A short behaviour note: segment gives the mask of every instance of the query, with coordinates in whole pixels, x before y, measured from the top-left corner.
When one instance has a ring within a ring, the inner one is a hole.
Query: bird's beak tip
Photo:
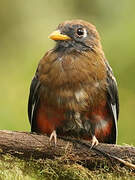
[[[49,35],[48,39],[49,38],[53,40],[57,40],[55,41],[60,40],[68,40],[72,39],[68,36],[61,33],[60,30],[57,30],[53,32]]]

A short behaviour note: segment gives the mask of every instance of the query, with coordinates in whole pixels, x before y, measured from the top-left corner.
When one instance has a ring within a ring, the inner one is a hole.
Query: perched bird
[[[73,20],[71,21],[66,21],[60,24],[57,29],[49,37],[49,38],[56,41],[56,45],[53,49],[48,51],[40,61],[36,72],[31,84],[28,106],[28,114],[32,132],[46,134],[50,136],[50,141],[54,138],[55,144],[57,139],[57,135],[64,136],[71,136],[76,138],[89,140],[92,142],[92,146],[98,144],[98,142],[110,143],[115,144],[117,136],[117,123],[119,111],[119,104],[117,86],[115,78],[102,49],[99,35],[94,25],[82,20]]]

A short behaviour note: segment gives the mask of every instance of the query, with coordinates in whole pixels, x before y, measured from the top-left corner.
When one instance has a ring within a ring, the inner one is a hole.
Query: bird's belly
[[[41,89],[41,95],[42,99],[40,101],[39,107],[37,113],[37,126],[40,133],[42,133],[51,134],[53,130],[57,130],[58,135],[67,135],[83,137],[87,139],[91,138],[90,131],[92,122],[94,123],[92,118],[91,117],[91,113],[93,110],[93,105],[97,106],[98,103],[101,108],[100,102],[102,102],[104,98],[99,95],[103,94],[99,88],[99,86],[94,86],[96,85],[91,86],[91,84],[85,84],[85,85],[78,88],[65,88],[53,89],[48,91],[44,88]],[[89,117],[87,117],[87,114],[89,114]]]
[[[58,135],[67,136],[80,137],[84,135],[88,134],[88,132],[86,132],[85,128],[79,112],[75,112],[67,110],[65,111],[58,109],[54,109],[53,107],[43,106],[45,105],[40,105],[40,106],[37,113],[37,128],[39,133],[46,134],[50,135],[55,129]],[[90,136],[90,132],[89,135],[87,136]]]
[[[43,134],[47,134],[49,135],[54,131],[52,130],[56,130],[57,135],[64,136],[69,136],[83,139],[90,140],[91,140],[92,136],[93,127],[95,127],[95,134],[99,141],[102,142],[103,142],[104,138],[110,133],[110,129],[112,125],[111,122],[112,121],[107,121],[100,116],[100,118],[98,117],[97,119],[97,115],[94,117],[89,117],[86,115],[90,113],[82,114],[78,112],[77,113],[70,111],[64,112],[60,110],[57,110],[51,109],[47,107],[41,107],[38,112],[37,115],[37,122],[38,132]]]
[[[49,106],[42,103],[40,103],[37,113],[36,120],[38,132],[42,133],[51,134],[53,130],[54,130],[58,127],[62,125],[64,121],[64,116],[63,111],[59,109],[55,109]]]
[[[61,108],[55,107],[55,108],[52,106],[41,102],[38,109],[37,114],[37,121],[36,119],[37,124],[37,128],[39,133],[51,135],[50,134],[54,131],[52,130],[56,130],[57,134],[63,136],[68,136],[77,137],[89,140],[92,138],[91,133],[93,131],[93,127],[95,128],[94,132],[96,136],[100,142],[103,142],[104,140],[110,133],[112,125],[112,117],[110,120],[108,116],[108,111],[105,102],[100,103],[99,106],[94,109],[91,109],[91,107],[87,107],[85,111],[76,111],[65,108]]]
[[[101,86],[100,87],[100,83],[96,83],[89,82],[85,83],[78,84],[75,86],[71,86],[71,84],[66,84],[59,87],[53,88],[46,86],[48,85],[42,87],[40,92],[41,92],[42,101],[47,103],[50,107],[54,107],[54,109],[61,109],[74,111],[76,112],[87,111],[90,106],[91,109],[93,105],[99,104],[102,99],[104,99],[105,93],[104,87],[101,82]]]

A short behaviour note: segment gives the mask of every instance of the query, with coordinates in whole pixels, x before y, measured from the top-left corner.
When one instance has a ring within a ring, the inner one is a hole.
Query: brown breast
[[[73,52],[69,54],[63,54],[57,53],[52,50],[47,53],[39,63],[38,72],[38,76],[41,83],[41,87],[40,91],[43,102],[47,103],[53,107],[70,109],[76,111],[80,111],[85,110],[90,107],[94,105],[100,101],[105,98],[106,88],[106,71],[104,62],[103,58],[97,55],[97,54],[85,52],[81,53]]]

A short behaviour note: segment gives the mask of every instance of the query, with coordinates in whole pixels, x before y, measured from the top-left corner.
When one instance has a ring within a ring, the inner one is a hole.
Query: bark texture
[[[130,168],[135,169],[135,147],[129,146],[112,145],[106,144],[100,144],[95,147],[91,149],[90,150],[91,145],[90,142],[86,141],[82,141],[66,137],[62,139],[58,138],[56,147],[53,142],[50,145],[49,138],[48,136],[42,135],[33,134],[26,132],[16,132],[4,130],[0,130],[0,154],[7,154],[7,153],[20,158],[27,159],[31,158],[37,159],[41,158],[42,159],[55,159],[60,158],[65,161],[67,160],[71,162],[72,163],[83,163],[85,167],[87,167],[90,169],[96,166],[103,164],[104,162],[108,162],[111,165],[127,166]]]

